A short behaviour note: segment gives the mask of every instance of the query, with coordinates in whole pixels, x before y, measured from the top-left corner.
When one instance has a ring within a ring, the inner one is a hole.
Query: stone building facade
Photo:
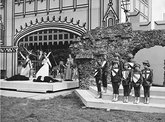
[[[0,63],[0,70],[5,70],[8,77],[17,74],[17,65],[18,56],[17,58],[18,46],[22,45],[29,49],[33,48],[40,49],[47,47],[48,50],[50,45],[52,49],[54,45],[63,44],[69,45],[75,41],[77,37],[81,36],[88,31],[97,27],[106,26],[110,26],[118,23],[120,18],[119,13],[119,8],[120,4],[119,1],[105,0],[0,0],[0,7],[1,25],[3,25],[0,30],[3,37],[3,39],[1,35],[1,45],[0,54],[1,58]]]

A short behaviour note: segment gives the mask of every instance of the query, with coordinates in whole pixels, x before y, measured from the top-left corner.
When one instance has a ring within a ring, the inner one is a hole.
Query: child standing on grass
[[[143,80],[142,79],[142,74],[140,70],[140,64],[138,64],[136,63],[134,67],[134,68],[131,79],[134,89],[135,100],[134,103],[137,104],[140,102],[140,88]]]
[[[144,93],[144,102],[145,104],[149,104],[150,92],[150,87],[152,86],[153,78],[153,71],[154,70],[150,69],[150,65],[148,60],[147,60],[143,62],[144,69],[142,71],[143,80],[143,84],[141,85],[143,85]]]
[[[129,64],[128,63],[124,63],[124,69],[122,71],[122,81],[123,89],[124,97],[123,101],[124,103],[128,103],[129,89],[130,82],[131,76],[131,70],[129,68]]]

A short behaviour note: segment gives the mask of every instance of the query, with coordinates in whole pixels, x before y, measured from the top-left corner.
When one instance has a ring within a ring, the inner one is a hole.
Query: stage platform
[[[144,104],[143,90],[141,90],[141,94],[140,103],[138,104],[134,104],[134,96],[129,96],[129,103],[123,103],[123,90],[121,86],[119,92],[120,90],[119,101],[117,102],[112,102],[112,98],[113,90],[111,85],[108,85],[108,89],[107,93],[103,93],[102,98],[100,99],[95,98],[97,95],[97,90],[96,86],[91,86],[90,85],[89,90],[86,90],[76,89],[75,92],[80,98],[86,107],[93,108],[101,108],[109,110],[119,110],[134,111],[141,112],[158,113],[165,113],[165,87],[152,87],[151,90],[150,104]]]
[[[74,81],[68,81],[56,82],[52,83],[40,82],[33,82],[33,80],[23,81],[7,81],[3,79],[0,79],[0,88],[3,89],[10,89],[20,91],[38,92],[46,93],[47,92],[52,92],[59,91],[63,90],[68,89],[78,88],[79,86],[79,82],[78,80]]]

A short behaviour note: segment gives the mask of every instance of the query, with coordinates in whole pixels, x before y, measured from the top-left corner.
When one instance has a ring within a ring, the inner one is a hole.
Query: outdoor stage
[[[55,82],[51,83],[41,82],[33,82],[33,80],[23,81],[7,81],[3,79],[0,79],[0,88],[3,89],[10,89],[20,91],[38,92],[42,92],[45,93],[50,91],[51,92],[59,91],[69,89],[78,88],[79,86],[79,81],[77,80],[69,81]]]

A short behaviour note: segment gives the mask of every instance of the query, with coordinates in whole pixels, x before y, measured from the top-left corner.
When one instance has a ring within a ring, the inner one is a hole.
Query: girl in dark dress
[[[143,85],[144,93],[144,100],[145,98],[144,102],[145,104],[149,104],[150,92],[150,87],[152,86],[153,78],[153,71],[154,70],[150,69],[150,65],[148,60],[147,60],[143,62],[144,69],[142,71],[143,80],[143,84],[141,85]]]
[[[132,75],[131,79],[134,89],[135,100],[134,103],[137,104],[140,102],[140,91],[141,85],[143,81],[142,76],[142,74],[140,70],[140,64],[138,64],[136,63],[134,67],[135,67],[133,72]]]
[[[124,64],[124,69],[122,71],[122,81],[123,89],[124,97],[123,101],[124,103],[128,103],[129,89],[130,82],[131,76],[131,70],[127,67],[129,67],[129,64],[127,63]]]

